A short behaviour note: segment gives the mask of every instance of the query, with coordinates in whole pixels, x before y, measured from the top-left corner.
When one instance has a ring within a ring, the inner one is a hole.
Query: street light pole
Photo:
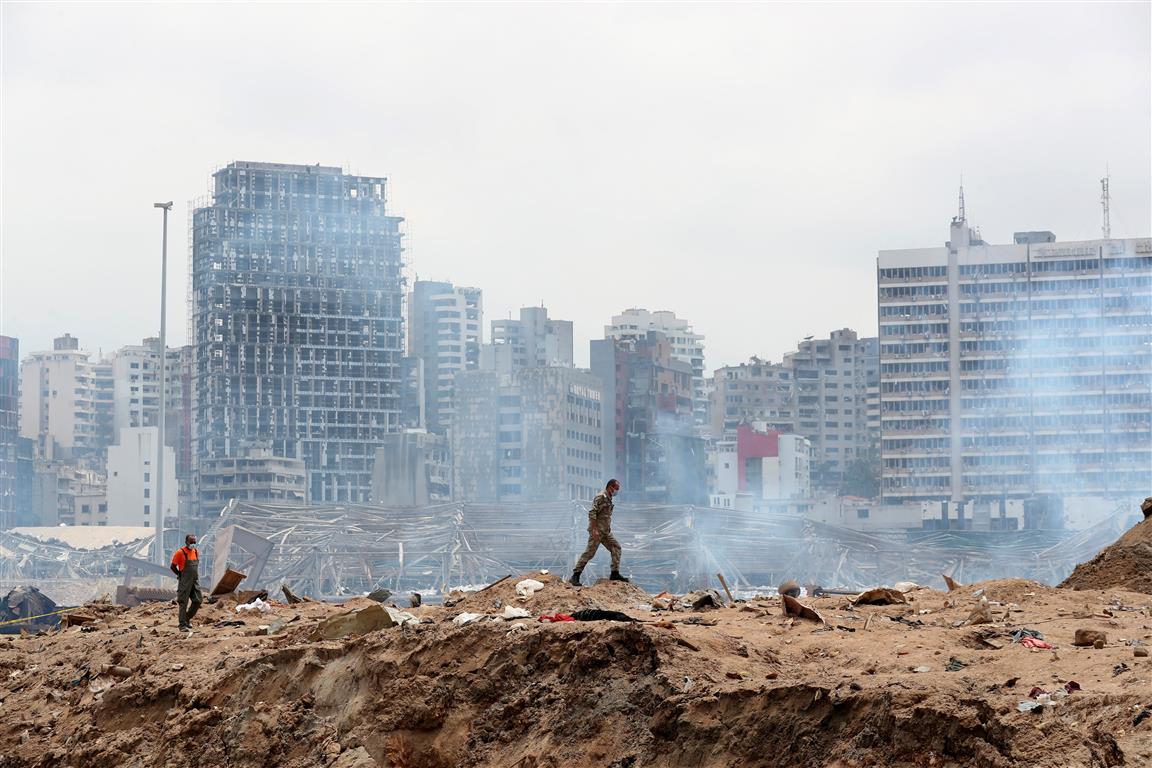
[[[166,284],[167,258],[168,216],[174,202],[161,203],[155,203],[153,207],[163,209],[162,270],[161,281],[159,355],[159,402],[157,452],[156,467],[157,477],[155,486],[157,493],[153,503],[155,510],[154,524],[155,528],[154,551],[154,563],[164,566],[166,553],[163,546],[165,487],[165,430],[167,407],[166,378]]]

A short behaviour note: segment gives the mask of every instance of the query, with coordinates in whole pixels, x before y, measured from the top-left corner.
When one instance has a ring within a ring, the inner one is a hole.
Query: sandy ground
[[[853,606],[847,597],[802,598],[825,622],[786,616],[778,595],[765,595],[715,609],[649,610],[680,602],[649,595],[629,584],[603,582],[577,589],[552,575],[524,574],[461,600],[410,611],[423,621],[330,640],[309,639],[323,618],[377,604],[359,597],[342,606],[276,603],[268,615],[238,614],[230,601],[203,607],[191,638],[177,632],[174,604],[152,604],[129,609],[91,604],[83,610],[99,620],[37,636],[0,637],[0,766],[336,766],[487,766],[538,768],[542,766],[920,766],[1152,766],[1152,659],[1142,654],[1152,646],[1152,595],[1118,588],[1073,590],[1018,580],[989,581],[950,591],[922,588],[905,593],[906,604]],[[535,617],[592,607],[620,611],[640,621],[539,622]],[[1038,631],[1054,649],[1029,648],[1011,638],[1020,628]],[[1073,646],[1078,628],[1107,633],[1103,648]],[[527,600],[516,597],[515,583],[530,576],[546,586]],[[497,619],[507,606],[529,610],[530,619]],[[465,611],[487,617],[461,626],[452,619]],[[258,634],[258,625],[285,622],[274,636]],[[244,626],[213,627],[220,620],[244,620]]]

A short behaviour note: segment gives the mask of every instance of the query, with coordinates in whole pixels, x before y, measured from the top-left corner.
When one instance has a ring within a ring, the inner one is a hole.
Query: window
[[[856,511],[857,519],[865,519],[869,518],[869,508],[858,508]]]
[[[144,505],[144,514],[149,516],[150,512],[150,505]]]
[[[145,472],[143,478],[145,483],[150,482],[150,474],[149,472]]]

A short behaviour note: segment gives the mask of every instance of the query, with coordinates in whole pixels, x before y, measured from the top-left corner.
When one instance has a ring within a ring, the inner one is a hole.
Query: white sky
[[[777,360],[801,338],[847,326],[874,335],[876,251],[943,244],[963,173],[969,216],[989,242],[1009,242],[1015,230],[1051,229],[1062,241],[1100,236],[1100,177],[1111,167],[1113,237],[1152,235],[1150,3],[862,5],[524,4],[1,4],[0,333],[20,338],[22,356],[70,331],[88,351],[109,351],[158,332],[161,220],[152,202],[175,199],[169,249],[169,344],[185,342],[188,205],[207,193],[211,171],[234,160],[325,164],[390,178],[392,212],[407,218],[410,274],[484,288],[487,320],[543,301],[553,317],[574,320],[578,363],[614,313],[631,306],[673,310],[705,335],[708,369],[757,355]]]

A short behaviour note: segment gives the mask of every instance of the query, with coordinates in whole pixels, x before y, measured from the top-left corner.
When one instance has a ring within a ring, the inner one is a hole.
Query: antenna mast
[[[1101,201],[1103,213],[1103,222],[1102,231],[1104,239],[1110,239],[1110,193],[1109,189],[1110,175],[1106,167],[1106,173],[1105,177],[1101,179],[1102,192]]]

